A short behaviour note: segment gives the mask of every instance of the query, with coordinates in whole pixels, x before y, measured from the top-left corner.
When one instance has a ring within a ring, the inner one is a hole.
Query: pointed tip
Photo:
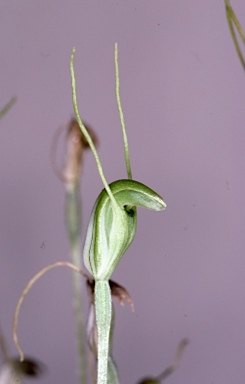
[[[164,201],[161,196],[158,195],[155,199],[155,203],[156,201],[157,203],[154,210],[159,211],[165,210],[167,206],[167,205]]]
[[[76,50],[76,49],[74,46],[72,49],[71,57],[73,60]]]

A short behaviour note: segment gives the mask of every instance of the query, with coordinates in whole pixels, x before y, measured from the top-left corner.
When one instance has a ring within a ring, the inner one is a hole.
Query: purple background
[[[127,288],[135,301],[136,312],[133,316],[128,305],[123,309],[116,303],[116,323],[114,351],[123,384],[132,384],[146,374],[159,374],[173,358],[178,342],[184,337],[189,337],[191,342],[177,372],[168,379],[168,383],[209,384],[243,384],[245,376],[245,267],[244,201],[245,183],[245,78],[228,30],[223,1],[86,1],[58,1],[2,0],[0,17],[0,43],[1,61],[0,74],[0,106],[15,94],[18,99],[14,107],[0,122],[0,254],[1,268],[0,291],[0,320],[12,351],[16,353],[11,334],[14,309],[21,291],[32,276],[41,268],[55,261],[69,259],[67,239],[64,222],[64,188],[53,172],[49,159],[51,140],[57,128],[70,120],[72,113],[69,59],[73,45],[77,48],[75,60],[80,111],[86,121],[94,127],[100,139],[99,151],[108,181],[126,177],[121,133],[114,92],[114,68],[113,57],[114,43],[118,41],[121,78],[121,94],[128,132],[133,174],[134,178],[150,186],[163,196],[168,205],[166,212],[157,213],[139,209],[137,237],[112,277]],[[48,370],[38,383],[76,383],[76,354],[71,303],[71,272],[61,268],[50,272],[33,287],[22,308],[19,326],[19,337],[25,352],[38,358],[48,366]],[[95,200],[102,187],[92,154],[87,152],[83,180],[83,235]],[[244,27],[245,1],[233,0],[233,5]]]

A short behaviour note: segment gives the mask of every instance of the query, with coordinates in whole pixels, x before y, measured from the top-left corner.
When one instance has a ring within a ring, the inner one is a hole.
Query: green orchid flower
[[[88,228],[83,252],[84,262],[86,267],[92,275],[95,281],[95,309],[98,334],[98,353],[97,384],[108,384],[108,364],[110,331],[112,315],[111,294],[109,284],[109,279],[116,267],[119,261],[134,239],[136,231],[137,214],[136,207],[139,206],[157,211],[165,209],[166,205],[162,198],[150,188],[139,182],[132,179],[127,137],[121,103],[119,89],[120,89],[118,63],[118,51],[116,43],[115,48],[116,92],[118,107],[123,136],[125,157],[128,179],[122,180],[118,180],[110,184],[107,183],[100,160],[95,147],[82,121],[78,110],[76,94],[76,85],[74,69],[74,60],[75,48],[72,52],[70,66],[71,72],[73,105],[77,120],[80,127],[90,146],[96,160],[97,166],[104,188],[98,197],[93,208]]]
[[[109,185],[111,191],[116,201],[116,205],[111,201],[105,189],[100,194],[97,199],[92,212],[85,242],[83,255],[85,265],[95,280],[109,280],[119,261],[130,245],[135,237],[137,216],[136,206],[140,206],[158,211],[165,208],[162,198],[148,187],[141,183],[133,180],[126,179],[124,180],[117,180]]]

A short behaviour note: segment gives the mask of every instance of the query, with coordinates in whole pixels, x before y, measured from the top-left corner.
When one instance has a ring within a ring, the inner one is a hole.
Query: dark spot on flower
[[[127,213],[130,217],[134,217],[135,213],[135,209],[133,208],[131,208],[126,205],[125,204],[124,208]]]

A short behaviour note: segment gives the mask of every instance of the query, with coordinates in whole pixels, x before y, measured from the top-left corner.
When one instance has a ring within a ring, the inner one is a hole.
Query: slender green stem
[[[103,184],[110,198],[112,203],[117,210],[118,206],[114,197],[111,191],[105,176],[103,170],[99,157],[94,144],[85,126],[82,121],[78,108],[76,92],[76,83],[74,67],[74,62],[75,48],[73,48],[70,61],[71,82],[72,84],[72,94],[73,106],[74,110],[79,126],[87,141],[95,158],[99,174],[101,178]]]
[[[235,26],[244,44],[245,44],[245,35],[243,31],[242,27],[233,9],[230,4],[229,0],[225,0],[226,8],[226,12],[228,23],[233,41],[234,44],[238,55],[245,71],[245,60],[243,56],[242,52],[240,48],[236,34],[234,27],[235,24]]]
[[[112,311],[111,294],[109,285],[109,281],[95,281],[95,303],[96,319],[98,334],[98,357],[97,380],[97,384],[107,384],[108,368],[109,346],[110,331]]]
[[[79,241],[80,243],[81,225],[81,203],[79,187],[77,184],[72,186],[73,187],[68,189],[66,193],[66,221],[69,240],[71,248],[73,248]],[[76,263],[80,263],[81,254],[79,258]]]
[[[80,241],[81,223],[81,204],[78,184],[74,185],[72,189],[69,189],[66,194],[66,220],[70,247],[71,261],[79,270],[81,267],[81,255],[82,253]],[[78,350],[79,365],[78,370],[79,380],[81,384],[87,383],[86,366],[86,358],[85,337],[83,317],[83,305],[82,284],[80,276],[74,272],[72,274],[73,296],[73,307],[76,332],[76,338]]]
[[[131,169],[129,151],[127,135],[126,130],[125,121],[121,103],[120,94],[120,79],[118,61],[118,46],[116,42],[115,47],[115,58],[114,56],[115,63],[115,67],[116,87],[116,98],[119,114],[120,121],[122,129],[123,138],[124,144],[124,149],[126,166],[127,174],[129,179],[132,179],[132,173]]]

